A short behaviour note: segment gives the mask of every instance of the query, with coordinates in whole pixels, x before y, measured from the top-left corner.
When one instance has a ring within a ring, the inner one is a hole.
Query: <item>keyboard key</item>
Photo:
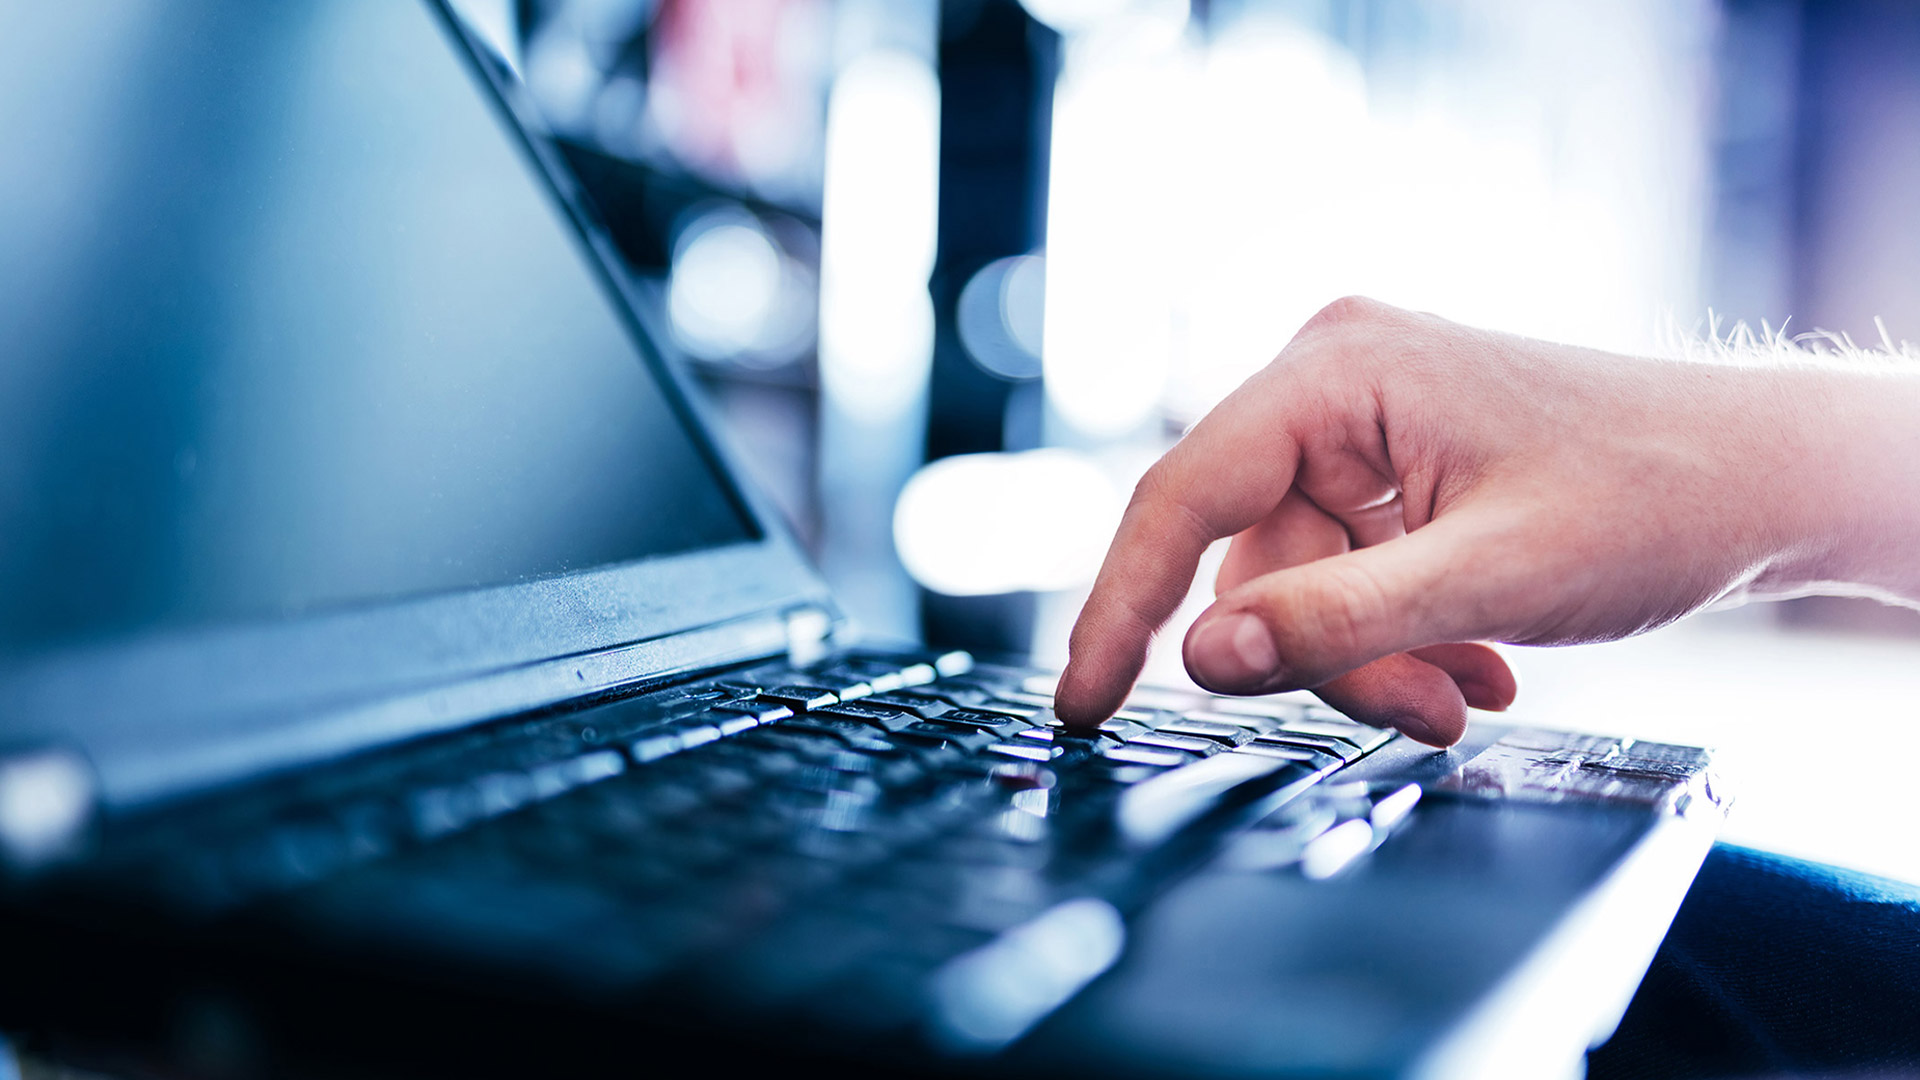
[[[1016,762],[995,764],[989,772],[989,779],[998,787],[1006,791],[1041,790],[1052,789],[1058,785],[1059,777],[1054,771],[1032,764]]]
[[[857,718],[842,717],[823,712],[811,712],[780,722],[777,726],[777,730],[790,733],[813,733],[831,735],[843,741],[864,741],[879,734],[875,728],[865,721]]]
[[[679,752],[683,745],[678,734],[671,731],[663,731],[644,736],[631,742],[627,748],[630,756],[636,764],[644,764],[658,760]]]
[[[807,687],[816,687],[833,692],[840,700],[845,701],[868,696],[878,690],[867,674],[855,671],[844,665],[839,665],[819,670],[806,672],[803,677]],[[886,673],[874,676],[890,683]]]
[[[1023,719],[1010,714],[969,708],[955,708],[940,714],[936,719],[937,723],[963,725],[989,731],[1004,737],[1028,727]]]
[[[910,709],[869,701],[844,702],[840,704],[815,710],[810,715],[816,717],[828,717],[852,720],[889,732],[898,731],[920,718]]]
[[[873,685],[865,680],[855,680],[851,681],[835,680],[831,688],[842,702],[849,701],[868,696],[875,692]]]
[[[1316,749],[1335,756],[1342,762],[1351,762],[1362,755],[1360,748],[1342,739],[1299,733],[1284,730],[1271,734],[1264,734],[1256,737],[1256,743],[1277,746]]]
[[[917,677],[910,682],[909,674],[899,662],[860,658],[850,658],[833,664],[819,671],[810,681],[835,688],[839,685],[865,684],[871,693],[885,693],[898,690],[915,683],[932,681],[935,675],[930,665],[923,664],[913,665],[922,670],[914,673]]]
[[[1278,734],[1338,738],[1357,747],[1363,753],[1370,752],[1393,738],[1394,732],[1355,723],[1342,719],[1312,718],[1285,722]]]
[[[880,732],[857,721],[841,720],[812,721],[803,717],[781,723],[778,727],[796,736],[831,739],[851,750],[869,754],[888,755],[903,753],[904,749]]]
[[[1121,741],[1118,737],[1111,735],[1104,735],[1094,739],[1090,739],[1077,733],[1070,734],[1056,728],[1033,728],[1013,733],[1015,739],[1060,745],[1078,745],[1090,747],[1096,743],[1114,744]]]
[[[943,654],[931,662],[939,677],[948,678],[963,675],[971,671],[974,666],[973,656],[964,651],[957,650]]]
[[[529,770],[528,775],[538,800],[549,799],[572,789],[615,776],[625,770],[625,762],[617,751],[603,750],[544,764]]]
[[[752,719],[757,724],[772,723],[794,715],[794,710],[786,705],[760,699],[756,697],[719,703],[709,707],[709,713],[719,713],[734,714]]]
[[[1156,732],[1148,732],[1130,739],[1128,745],[1141,745],[1188,752],[1194,754],[1211,754],[1221,749],[1219,744],[1210,740],[1191,736]]]
[[[710,720],[719,730],[723,737],[730,737],[753,729],[761,725],[762,721],[751,715],[735,713],[719,713],[710,715]]]
[[[881,705],[910,712],[923,719],[930,719],[947,710],[955,707],[955,703],[936,694],[916,691],[904,691],[891,693],[877,694],[865,699],[864,704]]]
[[[1099,753],[1105,759],[1130,765],[1164,767],[1171,767],[1189,764],[1194,760],[1191,755],[1178,751],[1130,745],[1104,745]]]
[[[1346,763],[1339,757],[1320,749],[1303,746],[1293,746],[1257,741],[1239,748],[1238,752],[1260,754],[1303,763],[1315,769],[1335,769]]]
[[[787,706],[797,713],[834,704],[841,699],[832,691],[819,687],[804,685],[786,685],[760,691],[758,696],[761,701]]]
[[[1150,726],[1134,721],[1116,717],[1103,722],[1098,729],[1102,732],[1114,736],[1125,742],[1143,735],[1150,734],[1153,730]]]
[[[1159,724],[1156,729],[1159,733],[1184,735],[1212,740],[1230,747],[1240,745],[1252,739],[1253,733],[1237,726],[1200,720],[1181,719]]]
[[[896,734],[896,738],[918,745],[931,746],[944,746],[967,751],[976,751],[997,742],[999,737],[989,730],[959,725],[943,725],[936,721],[921,721],[913,724]]]
[[[804,762],[811,762],[846,751],[846,744],[837,732],[819,732],[788,729],[788,722],[784,721],[778,724],[762,727],[724,742],[708,753],[724,752],[731,744],[755,760],[766,751],[782,751]]]
[[[693,685],[666,689],[629,699],[620,704],[631,704],[659,708],[664,708],[679,704],[709,703],[737,696],[738,691],[719,685]]]
[[[919,662],[906,665],[899,670],[905,687],[919,686],[934,682],[938,677],[938,673],[932,664]]]
[[[1230,725],[1257,734],[1273,733],[1282,729],[1282,722],[1271,717],[1240,713],[1234,713],[1215,710],[1200,710],[1184,714],[1180,719],[1209,723]]]
[[[1232,714],[1253,716],[1285,721],[1301,719],[1307,715],[1308,704],[1302,701],[1277,698],[1234,698],[1230,699],[1215,699],[1207,706],[1213,711]]]
[[[1311,778],[1315,771],[1298,764],[1262,754],[1246,754],[1235,751],[1169,771],[1125,790],[1115,808],[1115,824],[1123,836],[1137,848],[1159,844],[1235,794],[1243,794],[1251,787],[1263,793],[1287,781]]]
[[[1061,756],[1065,752],[1062,748],[1041,743],[1033,743],[1022,740],[1018,743],[1002,743],[986,747],[984,752],[1010,758],[1035,762],[1049,762]]]
[[[716,722],[694,719],[677,722],[668,729],[679,737],[682,750],[690,749],[717,741],[722,737],[722,730]]]

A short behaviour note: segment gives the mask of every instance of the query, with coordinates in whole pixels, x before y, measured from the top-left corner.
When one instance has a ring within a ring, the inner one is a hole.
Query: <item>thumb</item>
[[[1486,538],[1459,514],[1387,542],[1268,573],[1226,592],[1196,622],[1185,640],[1184,657],[1189,673],[1205,688],[1226,694],[1258,694],[1318,686],[1379,658],[1428,645],[1499,637],[1524,614],[1507,598],[1525,595],[1505,584],[1512,575],[1511,563],[1488,557]]]

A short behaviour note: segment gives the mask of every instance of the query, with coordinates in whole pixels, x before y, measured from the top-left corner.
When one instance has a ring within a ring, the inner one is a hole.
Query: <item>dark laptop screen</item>
[[[6,2],[0,59],[0,655],[184,624],[265,617],[522,580],[752,538],[755,528],[645,364],[571,234],[428,9],[394,0],[40,4]]]

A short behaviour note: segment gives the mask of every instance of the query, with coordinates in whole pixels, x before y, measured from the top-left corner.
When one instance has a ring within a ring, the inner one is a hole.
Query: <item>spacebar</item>
[[[1127,790],[1116,804],[1115,823],[1120,833],[1132,846],[1145,847],[1159,844],[1245,786],[1256,784],[1265,791],[1291,779],[1312,777],[1314,770],[1298,762],[1251,752],[1232,751],[1218,754],[1148,779]]]

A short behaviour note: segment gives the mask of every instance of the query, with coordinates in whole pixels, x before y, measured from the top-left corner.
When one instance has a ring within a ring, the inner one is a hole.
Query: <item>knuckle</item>
[[[1305,323],[1269,369],[1290,369],[1308,384],[1324,386],[1331,381],[1360,376],[1369,365],[1368,361],[1378,350],[1379,339],[1398,309],[1364,296],[1350,295],[1329,302]]]
[[[1129,502],[1129,510],[1144,510],[1162,503],[1166,497],[1169,484],[1165,462],[1161,460],[1148,469],[1135,484]]]
[[[1167,458],[1163,458],[1147,470],[1136,484],[1129,502],[1129,510],[1161,516],[1171,514],[1189,515],[1193,512],[1189,504],[1187,486],[1176,466]]]
[[[1387,310],[1387,306],[1366,296],[1348,295],[1334,300],[1322,307],[1307,323],[1307,328],[1321,328],[1338,327],[1369,322],[1381,316]]]

